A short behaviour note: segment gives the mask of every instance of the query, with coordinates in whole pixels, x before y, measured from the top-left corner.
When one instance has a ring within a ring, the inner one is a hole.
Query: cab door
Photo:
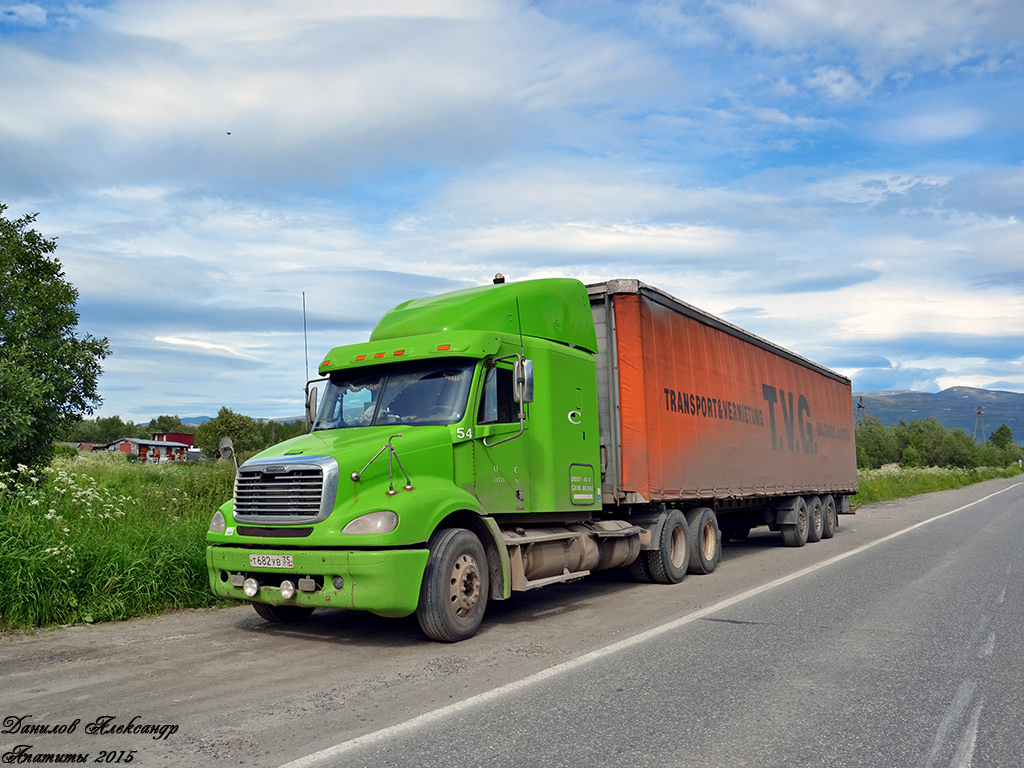
[[[528,442],[526,436],[529,426],[528,405],[526,420],[520,424],[520,405],[515,400],[513,381],[513,366],[511,361],[500,361],[486,369],[481,387],[474,439],[475,494],[487,514],[508,514],[531,512],[531,503]]]

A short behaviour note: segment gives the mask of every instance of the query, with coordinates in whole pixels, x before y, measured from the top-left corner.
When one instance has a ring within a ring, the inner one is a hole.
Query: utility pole
[[[976,412],[976,420],[974,432],[974,441],[977,442],[977,438],[979,426],[980,425],[982,440],[983,444],[987,443],[987,440],[985,431],[983,411],[983,407],[979,405]]]

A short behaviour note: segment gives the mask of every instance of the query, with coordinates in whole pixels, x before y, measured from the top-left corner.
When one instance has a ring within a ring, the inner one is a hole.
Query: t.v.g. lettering
[[[817,446],[815,442],[810,409],[806,396],[802,394],[797,395],[794,408],[794,393],[781,390],[767,384],[762,384],[763,398],[767,404],[773,450],[802,451],[807,454],[816,454]],[[780,419],[785,430],[785,439],[779,433],[776,416],[776,404],[780,405],[779,410]]]

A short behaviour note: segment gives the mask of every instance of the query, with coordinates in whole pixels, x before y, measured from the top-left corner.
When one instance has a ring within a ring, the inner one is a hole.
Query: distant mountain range
[[[977,434],[981,439],[981,421],[983,417],[986,440],[1004,422],[1011,430],[1016,443],[1024,444],[1024,393],[979,389],[967,387],[953,387],[937,393],[906,391],[878,392],[860,392],[853,395],[854,416],[867,415],[877,417],[887,425],[895,424],[902,420],[908,423],[916,419],[923,420],[932,416],[949,429],[961,429],[969,435]],[[977,416],[979,405],[982,409],[982,417]],[[862,400],[864,409],[857,408]]]

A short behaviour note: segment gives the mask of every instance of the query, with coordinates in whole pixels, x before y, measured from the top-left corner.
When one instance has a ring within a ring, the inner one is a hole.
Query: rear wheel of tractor
[[[809,512],[808,542],[814,543],[820,541],[823,536],[824,522],[824,509],[820,497],[814,496],[806,499]]]
[[[628,566],[630,575],[635,582],[642,583],[652,583],[654,580],[647,562],[647,552],[642,550],[634,561]]]
[[[487,605],[489,572],[484,548],[477,536],[466,528],[439,529],[432,535],[428,545],[430,551],[423,579],[416,616],[422,631],[431,639],[441,642],[456,642],[470,637],[475,634],[481,624]]]
[[[672,584],[681,582],[687,573],[690,550],[688,526],[685,516],[678,510],[670,510],[662,527],[658,549],[654,550],[646,550],[641,554],[646,554],[648,567],[653,581],[657,583]]]
[[[303,606],[285,605],[272,605],[255,602],[251,603],[257,614],[268,622],[284,624],[289,624],[303,621],[312,614],[315,608]]]
[[[822,533],[822,539],[831,539],[835,534],[838,520],[835,499],[830,495],[822,497],[823,530]]]
[[[796,523],[787,523],[780,526],[782,531],[784,540],[787,546],[796,547],[803,547],[807,542],[809,527],[809,510],[806,502],[802,497],[797,500]]]
[[[716,515],[714,511],[708,508],[698,508],[687,511],[685,516],[687,521],[690,545],[688,572],[698,574],[705,574],[712,573],[716,568],[721,556],[721,535]]]

